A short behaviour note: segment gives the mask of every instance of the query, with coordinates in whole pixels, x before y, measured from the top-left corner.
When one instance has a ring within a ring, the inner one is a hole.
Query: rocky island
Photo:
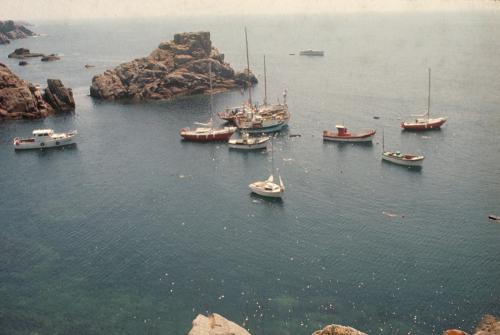
[[[178,96],[204,93],[209,90],[209,64],[211,64],[212,72],[213,89],[218,92],[238,88],[246,87],[249,81],[252,85],[258,82],[256,78],[251,72],[236,72],[229,64],[224,61],[224,54],[220,53],[212,44],[209,32],[176,33],[173,40],[160,43],[157,49],[153,50],[149,56],[137,59],[120,65],[112,70],[108,70],[101,74],[94,77],[90,89],[90,95],[96,99],[111,100],[131,100],[135,101],[169,99]]]
[[[23,118],[32,119],[41,118],[59,112],[69,112],[74,110],[75,104],[71,88],[65,88],[59,79],[47,79],[47,87],[43,91],[36,86],[26,81],[21,79],[13,73],[4,64],[0,63],[0,119],[19,119]]]
[[[10,43],[10,40],[24,38],[37,35],[23,25],[17,24],[11,20],[6,21],[0,21],[0,44],[6,44]]]

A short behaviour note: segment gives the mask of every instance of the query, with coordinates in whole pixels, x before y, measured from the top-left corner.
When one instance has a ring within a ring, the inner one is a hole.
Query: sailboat
[[[287,125],[290,115],[286,101],[287,93],[285,89],[283,96],[284,100],[283,104],[267,104],[267,73],[266,69],[265,56],[264,57],[264,78],[265,90],[264,103],[261,105],[252,105],[252,90],[251,83],[248,83],[248,90],[249,96],[248,103],[244,105],[241,110],[232,109],[232,114],[234,122],[240,130],[250,133],[265,133],[278,131]],[[250,74],[247,31],[245,27],[246,56],[247,62],[247,70]],[[228,116],[226,113],[224,116]]]
[[[180,135],[183,139],[188,141],[203,142],[226,141],[230,138],[237,129],[236,127],[232,127],[214,128],[213,123],[212,114],[212,70],[211,63],[209,63],[209,71],[210,105],[210,120],[206,123],[195,123],[202,126],[194,129],[186,128],[182,128],[180,131]]]
[[[271,175],[266,180],[262,181],[256,181],[248,185],[252,192],[264,197],[281,198],[285,190],[285,187],[282,178],[278,173],[278,181],[275,182],[275,178],[274,175],[275,171],[274,164],[274,158],[273,141],[271,141],[272,164],[272,168]]]
[[[428,95],[428,108],[426,113],[422,115],[417,116],[417,118],[413,120],[403,121],[400,126],[405,130],[421,131],[425,130],[438,129],[446,122],[446,118],[441,117],[437,118],[430,118],[430,102],[431,80],[431,70],[429,67],[429,72]]]
[[[382,154],[382,160],[384,160],[395,164],[412,167],[421,167],[423,163],[424,157],[423,155],[405,154],[398,151],[386,151],[385,149],[384,136],[384,132],[382,135],[382,143],[383,147]]]

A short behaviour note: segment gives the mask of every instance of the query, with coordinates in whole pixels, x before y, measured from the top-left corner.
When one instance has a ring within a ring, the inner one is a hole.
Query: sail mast
[[[266,57],[264,53],[264,86],[265,90],[264,101],[264,105],[267,105],[267,80],[266,63]]]
[[[271,155],[272,159],[272,169],[271,174],[273,177],[273,181],[274,179],[274,170],[275,172],[274,165],[274,136],[272,136],[271,141],[271,149],[272,157]]]
[[[248,43],[247,33],[247,29],[245,26],[245,34],[246,50],[247,68],[247,81],[249,96],[249,104],[252,105],[252,97],[251,93],[252,90],[250,78],[250,69],[249,62]]]
[[[427,114],[429,120],[430,117],[430,101],[431,85],[431,68],[428,69],[429,74],[428,85],[428,110]]]
[[[213,63],[209,62],[209,87],[210,101],[209,105],[210,119],[210,127],[213,128],[213,106],[212,87],[212,64]]]

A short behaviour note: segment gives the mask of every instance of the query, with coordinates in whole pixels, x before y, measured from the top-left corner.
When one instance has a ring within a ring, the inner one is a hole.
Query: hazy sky
[[[103,0],[1,0],[1,6],[0,19],[51,19],[72,18],[152,16],[187,15],[217,15],[246,14],[279,14],[341,12],[373,11],[382,12],[442,10],[469,10],[474,9],[495,10],[500,11],[500,1],[486,0],[244,0]]]

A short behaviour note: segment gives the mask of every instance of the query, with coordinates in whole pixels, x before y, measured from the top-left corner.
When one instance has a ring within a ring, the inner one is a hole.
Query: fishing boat
[[[300,54],[302,56],[324,56],[324,51],[320,50],[316,50],[308,49],[306,50],[300,51],[299,55]]]
[[[272,169],[271,174],[266,180],[262,181],[256,181],[248,185],[252,192],[264,197],[277,198],[281,198],[285,190],[285,187],[282,178],[278,173],[278,180],[276,183],[274,176],[275,171],[274,166],[274,158],[273,145],[271,145],[272,161]]]
[[[57,147],[65,146],[75,144],[75,136],[77,135],[77,131],[75,130],[65,133],[56,133],[51,129],[37,129],[32,132],[33,137],[26,138],[18,137],[14,138],[13,143],[15,150],[34,149]]]
[[[237,128],[232,126],[225,127],[221,128],[216,128],[213,126],[213,122],[212,118],[206,123],[195,123],[202,126],[194,129],[188,128],[182,128],[180,131],[180,135],[184,140],[196,142],[205,142],[226,141],[236,132]],[[209,71],[210,105],[210,116],[212,116],[212,79],[211,63],[209,63]]]
[[[422,115],[417,115],[415,119],[412,120],[402,121],[401,126],[404,130],[419,131],[438,129],[446,122],[446,118],[442,117],[434,118],[430,118],[430,103],[431,81],[431,70],[429,67],[428,95],[428,105],[427,112]]]
[[[398,151],[386,151],[384,143],[384,134],[383,137],[383,142],[382,159],[389,162],[400,165],[411,167],[421,167],[423,163],[424,157],[423,155],[405,154]]]
[[[240,138],[234,138],[236,139],[231,138],[228,142],[229,148],[243,150],[255,150],[267,148],[267,145],[270,139],[270,136],[265,136],[251,137],[249,133],[243,132]]]
[[[353,133],[349,132],[347,128],[343,125],[336,125],[337,132],[326,130],[323,131],[323,140],[331,141],[346,142],[371,142],[377,130],[369,130],[357,133]]]

